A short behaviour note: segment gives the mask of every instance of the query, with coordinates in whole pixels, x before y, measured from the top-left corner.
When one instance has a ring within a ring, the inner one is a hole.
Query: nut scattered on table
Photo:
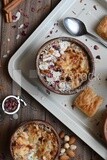
[[[66,148],[61,148],[61,149],[60,153],[63,154],[64,154],[66,150],[64,149]]]
[[[70,157],[66,155],[62,155],[61,157],[60,155],[60,160],[70,160]]]
[[[69,157],[71,158],[75,157],[75,155],[74,151],[73,151],[70,149],[69,148],[66,152]]]
[[[64,131],[61,131],[59,135],[60,138],[63,139],[65,135]]]
[[[76,138],[72,136],[73,137],[70,137],[69,143],[70,145],[75,143],[76,142]]]
[[[70,139],[71,138],[67,135],[65,135],[64,140],[66,142],[68,142]]]
[[[61,131],[59,134],[59,136],[62,141],[62,147],[60,153],[59,160],[70,160],[70,158],[74,158],[76,154],[75,151],[77,148],[76,143],[75,145],[76,141],[76,137],[74,136],[70,136],[65,134],[65,132]]]
[[[69,143],[65,143],[64,146],[65,149],[71,148],[70,147]]]
[[[77,146],[75,145],[71,145],[70,148],[72,150],[76,150]]]

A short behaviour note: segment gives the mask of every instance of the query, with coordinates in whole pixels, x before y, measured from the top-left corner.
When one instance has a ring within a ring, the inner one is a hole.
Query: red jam
[[[9,112],[13,112],[17,109],[18,105],[18,101],[14,98],[12,97],[7,99],[6,99],[4,103],[4,107],[5,111]]]

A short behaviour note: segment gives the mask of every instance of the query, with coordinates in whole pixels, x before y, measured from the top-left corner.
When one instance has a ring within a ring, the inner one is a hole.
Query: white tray
[[[36,75],[35,66],[35,56],[37,51],[42,44],[50,39],[60,36],[70,36],[65,30],[62,24],[63,17],[71,16],[76,17],[82,20],[86,25],[88,29],[91,33],[95,34],[94,29],[99,21],[107,12],[107,2],[103,0],[83,0],[81,4],[79,0],[62,0],[57,6],[50,14],[32,34],[26,41],[17,51],[13,56],[10,61],[8,67],[9,73],[13,80],[15,81],[33,97],[62,122],[71,130],[76,134],[103,158],[107,160],[107,152],[106,148],[101,139],[99,135],[101,130],[99,121],[101,121],[101,117],[107,103],[107,81],[105,80],[107,77],[107,49],[86,36],[78,37],[78,39],[85,43],[89,47],[92,52],[94,57],[100,54],[101,60],[95,58],[95,69],[96,69],[95,73],[96,77],[95,78],[90,85],[93,87],[96,92],[104,98],[104,102],[100,109],[97,113],[93,118],[87,118],[82,112],[77,109],[72,109],[71,104],[73,99],[75,95],[67,96],[58,95],[54,93],[50,92],[50,95],[39,81]],[[98,50],[93,49],[95,44],[99,46]]]

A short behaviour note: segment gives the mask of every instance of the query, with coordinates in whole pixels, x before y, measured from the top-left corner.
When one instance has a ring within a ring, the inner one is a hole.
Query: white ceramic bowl
[[[17,97],[13,95],[9,95],[11,96],[7,96],[3,101],[2,104],[2,108],[4,112],[5,113],[9,115],[12,115],[18,112],[20,108],[20,99]],[[11,98],[12,98],[16,100],[18,104],[15,110],[11,112],[12,111],[7,111],[5,108],[5,104],[6,100],[10,99]]]

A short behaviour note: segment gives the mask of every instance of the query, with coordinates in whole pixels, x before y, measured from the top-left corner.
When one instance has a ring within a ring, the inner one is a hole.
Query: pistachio
[[[59,160],[70,160],[70,157],[66,155],[61,155],[63,156],[60,156]]]
[[[71,158],[75,157],[75,155],[74,151],[73,151],[70,149],[69,148],[66,152],[69,157]]]
[[[73,136],[72,136],[69,141],[69,143],[70,145],[75,143],[76,142],[76,138]]]

